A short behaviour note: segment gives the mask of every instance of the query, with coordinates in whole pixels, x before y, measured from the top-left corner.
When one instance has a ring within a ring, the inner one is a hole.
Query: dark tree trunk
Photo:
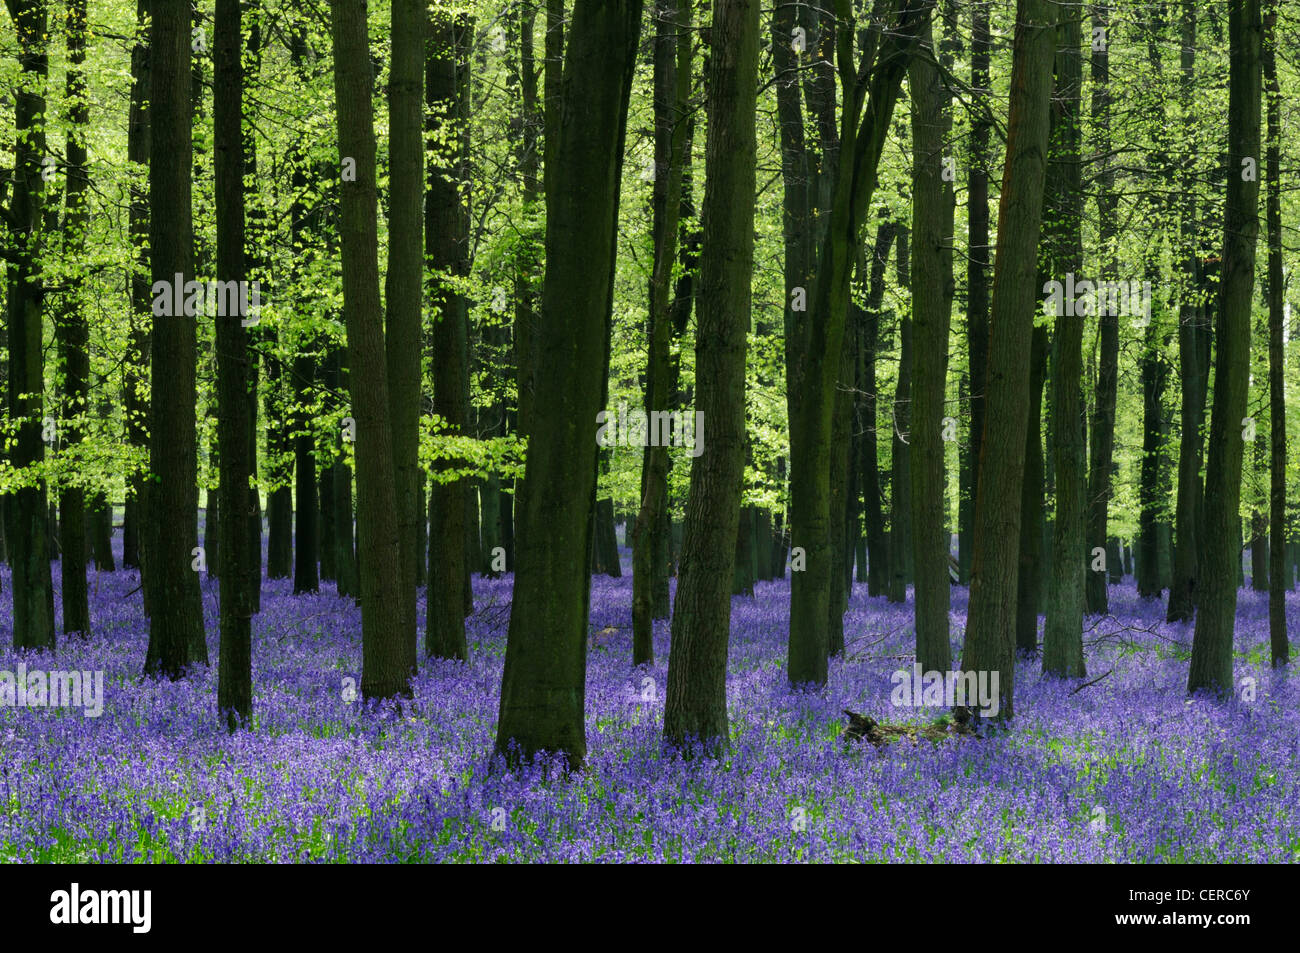
[[[969,445],[970,472],[969,483],[962,486],[967,504],[967,518],[962,521],[959,563],[961,580],[969,585],[973,562],[975,502],[978,494],[979,461],[984,429],[989,337],[989,224],[988,191],[989,139],[992,124],[989,113],[990,79],[989,75],[991,42],[989,4],[972,1],[971,79],[973,104],[976,110],[970,125],[970,166],[968,181],[967,343],[968,347],[970,416]]]
[[[1091,423],[1087,501],[1087,552],[1109,547],[1108,524],[1114,442],[1114,430],[1118,377],[1119,317],[1113,308],[1098,315],[1100,330],[1100,349],[1095,403]],[[1103,43],[1091,52],[1092,109],[1098,142],[1094,150],[1102,157],[1098,185],[1099,240],[1104,258],[1103,279],[1114,280],[1118,277],[1115,246],[1118,197],[1114,191],[1114,174],[1109,157],[1111,146],[1110,131],[1109,44]],[[1085,576],[1085,608],[1088,613],[1101,614],[1108,612],[1107,573],[1089,571]],[[1109,32],[1109,7],[1103,3],[1093,8],[1093,31],[1101,30],[1104,37]],[[1120,567],[1107,558],[1112,577]]]
[[[385,301],[387,310],[385,332],[389,409],[392,433],[399,545],[399,603],[402,637],[410,667],[415,668],[417,655],[416,602],[417,523],[425,518],[421,501],[418,456],[421,383],[424,246],[423,241],[424,140],[423,133],[425,34],[428,17],[426,0],[391,0],[392,55],[389,79],[389,235]]]
[[[251,472],[248,387],[250,358],[243,315],[216,317],[216,344],[218,368],[218,439],[220,447],[220,633],[218,691],[218,708],[230,731],[252,724],[251,642],[252,591],[259,582],[250,561],[249,483]],[[214,101],[218,280],[240,282],[245,280],[244,256],[245,228],[242,125],[243,114],[242,13],[240,0],[217,0],[214,43]]]
[[[1246,414],[1250,369],[1251,316],[1258,224],[1258,177],[1243,175],[1243,160],[1257,162],[1260,155],[1261,29],[1259,0],[1240,0],[1229,5],[1229,85],[1227,189],[1224,218],[1224,240],[1215,339],[1217,351],[1205,491],[1205,533],[1202,542],[1200,588],[1188,684],[1189,693],[1205,688],[1223,696],[1232,691],[1233,632],[1236,612],[1240,490],[1244,449],[1243,420]]]
[[[66,15],[68,65],[66,87],[71,124],[66,148],[67,170],[64,224],[65,250],[75,258],[83,252],[88,221],[87,194],[89,186],[86,141],[89,113],[83,69],[86,37],[86,0],[69,0]],[[84,440],[84,427],[76,419],[89,413],[89,329],[81,301],[85,279],[82,272],[74,270],[68,280],[66,301],[55,323],[60,362],[63,366],[65,413],[63,443],[71,449]],[[72,484],[63,488],[59,498],[63,623],[64,635],[89,636],[90,628],[86,566],[86,500],[84,488]]]
[[[292,370],[295,412],[293,426],[296,517],[294,555],[294,594],[319,592],[318,557],[319,540],[317,520],[319,509],[316,477],[315,440],[308,408],[312,405],[315,376],[315,359],[311,354],[300,354],[293,361]]]
[[[115,557],[112,550],[113,508],[106,493],[100,492],[91,497],[89,509],[89,528],[91,553],[97,570],[111,572],[115,570]]]
[[[580,0],[574,5],[554,139],[554,163],[547,162],[546,270],[540,309],[533,400],[547,412],[529,416],[529,453],[516,504],[516,573],[495,749],[513,760],[529,759],[539,752],[563,752],[571,768],[585,762],[585,670],[590,577],[586,571],[596,473],[595,420],[603,400],[607,373],[622,146],[641,17],[639,0],[600,3]]]
[[[599,550],[601,567],[600,572],[613,578],[621,578],[622,574],[615,524],[612,499],[605,498],[597,501],[596,510],[596,544]]]
[[[453,433],[467,431],[469,426],[467,317],[465,301],[448,279],[468,274],[468,204],[463,195],[464,158],[469,89],[468,43],[473,30],[470,21],[440,12],[431,17],[426,64],[426,98],[431,107],[429,122],[438,144],[429,146],[425,234],[426,254],[436,273],[431,292],[434,313],[432,339],[433,412],[445,420]],[[469,587],[471,567],[467,535],[477,528],[467,525],[471,488],[467,479],[447,481],[435,470],[429,500],[430,537],[425,644],[425,654],[431,657],[467,660],[465,591]]]
[[[1138,594],[1144,598],[1158,598],[1162,594],[1159,513],[1167,497],[1161,492],[1162,397],[1168,370],[1162,351],[1159,332],[1154,322],[1148,327],[1140,364],[1143,399],[1143,453],[1141,465],[1139,528],[1139,546],[1141,555],[1136,575]]]
[[[894,246],[898,225],[894,220],[884,220],[878,227],[871,258],[867,302],[860,315],[863,338],[860,349],[863,354],[861,442],[861,465],[866,545],[868,556],[868,596],[887,595],[889,575],[889,551],[885,534],[878,450],[878,412],[876,362],[879,340],[879,321],[885,286],[885,274],[890,249]],[[865,277],[866,259],[860,255],[858,262],[859,281]]]
[[[332,511],[334,546],[334,564],[337,592],[340,597],[357,596],[359,591],[354,543],[354,530],[352,510],[351,471],[344,448],[341,429],[332,436],[333,461],[330,467],[331,497],[325,501]],[[337,346],[331,346],[325,359],[324,384],[330,401],[343,400],[348,388],[343,371],[343,349]]]
[[[1013,55],[1006,164],[1000,201],[989,333],[987,406],[998,409],[987,416],[979,456],[970,603],[962,666],[965,671],[998,673],[999,719],[1013,716],[1015,615],[1017,610],[1020,517],[1034,321],[1037,298],[1035,285],[1049,127],[1057,10],[1051,0],[1018,0]]]
[[[129,278],[131,301],[127,352],[123,380],[123,405],[128,443],[143,457],[147,445],[147,395],[146,374],[150,361],[149,315],[151,298],[148,266],[149,209],[146,189],[133,181],[130,187],[129,229],[137,266]],[[137,0],[136,23],[140,38],[132,48],[131,60],[132,82],[128,126],[128,161],[138,166],[146,166],[151,152],[148,107],[150,92],[149,41],[146,29],[149,0]],[[123,566],[142,568],[143,542],[142,524],[148,486],[142,470],[135,470],[128,477],[123,519]],[[148,614],[148,590],[145,586],[144,599]]]
[[[1289,659],[1289,645],[1285,614],[1285,592],[1288,587],[1286,542],[1286,418],[1283,327],[1284,323],[1280,156],[1281,150],[1281,96],[1277,73],[1277,9],[1272,5],[1264,18],[1263,67],[1267,98],[1266,211],[1268,259],[1267,294],[1269,313],[1270,471],[1270,513],[1269,620],[1271,663],[1274,668],[1286,667]]]
[[[1044,464],[1042,434],[1042,400],[1050,342],[1047,326],[1034,326],[1031,345],[1030,406],[1027,420],[1024,474],[1021,502],[1021,518],[1016,629],[1016,647],[1018,651],[1030,655],[1037,655],[1039,606],[1043,599],[1044,487]]]
[[[1052,452],[1055,476],[1055,499],[1053,555],[1043,639],[1043,673],[1064,677],[1082,677],[1085,673],[1082,638],[1086,573],[1090,565],[1084,561],[1085,541],[1086,461],[1084,443],[1084,415],[1081,396],[1083,315],[1062,298],[1054,323],[1051,379],[1053,398]],[[1051,252],[1052,278],[1069,287],[1068,274],[1079,275],[1083,264],[1081,236],[1082,218],[1080,103],[1082,76],[1081,33],[1081,7],[1062,6],[1057,36],[1056,77],[1051,126],[1051,179],[1045,204],[1048,223],[1046,241]]]
[[[652,200],[654,261],[649,293],[649,351],[646,374],[646,414],[668,411],[675,395],[671,393],[672,269],[677,258],[683,185],[683,159],[687,140],[692,54],[690,3],[673,0],[656,8],[654,53],[655,176]],[[666,448],[652,445],[646,452],[643,463],[640,506],[630,544],[633,550],[633,665],[653,663],[652,626],[657,557],[662,555],[664,517],[667,511],[669,458]]]
[[[898,316],[898,366],[895,397],[892,410],[890,541],[890,571],[888,597],[890,602],[901,603],[906,600],[907,585],[912,581],[911,481],[910,470],[912,438],[910,422],[911,413],[912,343],[912,321],[905,313]],[[896,270],[900,285],[905,288],[910,287],[910,265],[909,230],[905,227],[899,230],[896,263]]]
[[[151,623],[145,674],[179,678],[193,662],[207,663],[198,575],[191,566],[197,542],[198,497],[195,418],[196,384],[195,320],[185,316],[153,316],[150,429],[150,467],[154,480],[148,495],[145,585],[150,589]],[[152,7],[151,79],[150,244],[155,295],[193,277],[193,235],[191,213],[191,27],[189,6],[157,4]]]
[[[322,466],[319,473],[318,484],[318,515],[320,570],[320,578],[324,581],[337,581],[336,561],[336,545],[333,500],[333,487],[334,471],[333,466]],[[420,526],[424,526],[424,510],[421,506]],[[420,533],[421,541],[425,533]]]
[[[945,444],[943,436],[951,311],[954,288],[952,248],[954,207],[953,185],[943,177],[946,141],[951,124],[948,99],[933,57],[931,30],[927,25],[920,41],[925,48],[911,63],[909,78],[912,106],[913,176],[913,340],[912,355],[913,401],[911,411],[911,502],[915,584],[916,659],[925,671],[948,671],[952,665],[948,615],[950,608],[950,545],[945,516]]]
[[[28,236],[16,250],[9,269],[8,366],[8,406],[10,421],[17,421],[17,436],[9,459],[15,470],[41,465],[46,455],[42,437],[44,374],[42,335],[43,283],[39,275],[39,255],[44,218],[41,162],[46,150],[44,90],[48,76],[46,7],[42,1],[27,0],[9,4],[18,39],[22,88],[14,93],[16,138],[12,196],[9,208],[12,231]],[[55,644],[54,600],[47,526],[48,513],[46,484],[41,481],[14,491],[5,502],[6,533],[12,570],[13,643],[16,648],[53,648]]]
[[[717,0],[713,8],[708,85],[709,114],[696,358],[698,406],[711,430],[707,451],[693,460],[679,583],[674,607],[664,727],[666,740],[680,747],[697,741],[712,751],[729,744],[725,685],[731,606],[731,581],[744,481],[745,443],[745,371],[753,263],[754,203],[735,199],[755,194],[755,110],[757,83],[759,0]]]
[[[262,510],[258,476],[260,366],[256,354],[250,352],[248,367],[247,414],[250,487],[247,515],[249,527],[246,537],[248,552],[247,570],[252,577],[251,608],[254,615],[261,610],[262,547]],[[266,214],[254,189],[244,196],[246,209],[245,274],[252,280],[261,281],[266,272],[265,253]],[[262,57],[261,0],[246,0],[244,7],[247,27],[245,51],[246,74],[243,79],[247,87],[256,87]],[[255,97],[245,97],[242,148],[245,175],[248,181],[257,181],[256,127],[258,119]],[[247,331],[249,345],[262,342],[263,338],[256,325],[250,325]]]
[[[383,313],[380,303],[377,240],[377,203],[372,93],[373,80],[364,0],[332,0],[331,10],[340,159],[354,160],[355,178],[343,176],[340,194],[340,226],[342,270],[352,414],[355,418],[358,479],[358,514],[363,655],[362,690],[367,699],[410,694],[411,663],[403,623],[396,483],[384,351]]]

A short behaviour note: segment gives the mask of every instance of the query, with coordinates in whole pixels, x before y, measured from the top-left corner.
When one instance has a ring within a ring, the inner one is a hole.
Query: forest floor
[[[81,709],[0,707],[0,861],[782,861],[1293,862],[1300,859],[1300,673],[1269,673],[1265,593],[1240,592],[1234,673],[1239,696],[1223,705],[1185,695],[1192,626],[1163,623],[1163,603],[1138,599],[1131,582],[1110,588],[1111,616],[1088,620],[1086,680],[1043,680],[1034,661],[1021,662],[1016,678],[1014,724],[1006,733],[947,739],[946,708],[899,708],[890,703],[894,672],[912,669],[911,606],[871,598],[856,584],[845,622],[846,658],[832,662],[829,687],[818,694],[790,692],[784,674],[789,581],[759,583],[754,597],[734,599],[728,687],[732,748],[726,759],[685,761],[661,748],[669,625],[657,623],[655,665],[631,669],[630,577],[593,581],[587,693],[588,764],[584,773],[567,781],[543,770],[494,772],[488,757],[494,737],[512,580],[475,579],[476,611],[470,620],[470,663],[424,663],[405,707],[349,702],[361,665],[359,609],[333,592],[294,597],[288,579],[269,582],[254,627],[254,730],[230,737],[215,711],[217,579],[202,580],[212,666],[176,683],[141,680],[148,633],[135,572],[91,573],[92,638],[61,642],[56,655],[13,652],[8,571],[0,604],[0,669],[103,671],[103,715],[88,718]],[[885,724],[914,726],[884,745],[847,742],[845,708]],[[953,587],[954,658],[959,657],[967,591]],[[1288,594],[1289,631],[1300,634],[1300,594]]]

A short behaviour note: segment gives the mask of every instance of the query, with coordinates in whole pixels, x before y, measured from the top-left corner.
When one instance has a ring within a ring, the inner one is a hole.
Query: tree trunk
[[[954,286],[952,256],[954,201],[952,185],[943,175],[946,140],[951,125],[947,99],[933,55],[931,30],[927,25],[921,37],[923,52],[911,61],[909,83],[912,104],[913,178],[913,334],[912,361],[913,401],[911,411],[911,503],[915,582],[916,659],[925,671],[948,671],[952,664],[948,615],[950,607],[950,542],[946,529],[944,498],[946,484],[944,426],[949,337]]]
[[[1263,70],[1267,96],[1266,215],[1268,258],[1267,296],[1269,311],[1270,475],[1270,509],[1269,624],[1272,667],[1285,667],[1290,659],[1285,613],[1285,592],[1288,587],[1286,543],[1286,420],[1283,326],[1284,322],[1280,161],[1281,143],[1281,96],[1276,63],[1277,34],[1276,30],[1277,10],[1274,4],[1264,17]]]
[[[992,123],[989,116],[990,79],[989,75],[991,42],[989,4],[972,1],[971,82],[972,104],[976,110],[970,125],[970,167],[968,177],[967,337],[969,372],[969,457],[971,462],[969,484],[963,486],[968,515],[962,522],[959,561],[961,581],[969,585],[973,561],[975,503],[978,493],[979,460],[985,424],[985,397],[988,385],[987,372],[989,337],[989,223],[988,190],[989,140]]]
[[[1188,684],[1189,694],[1204,688],[1222,696],[1232,691],[1233,634],[1237,599],[1236,575],[1239,564],[1239,510],[1246,410],[1250,371],[1251,312],[1258,227],[1258,176],[1245,174],[1246,168],[1260,157],[1261,29],[1259,0],[1237,0],[1229,6],[1229,37],[1230,53],[1227,190],[1224,217],[1224,241],[1215,338],[1217,349],[1205,495],[1205,531],[1201,556],[1202,574]]]
[[[218,689],[218,709],[231,731],[252,724],[251,642],[252,589],[259,583],[250,561],[249,483],[251,472],[247,392],[250,360],[243,314],[216,317],[220,462],[220,631]],[[242,124],[243,114],[242,13],[240,0],[216,0],[214,46],[214,103],[217,225],[217,279],[240,282],[245,281],[244,256],[245,230]]]
[[[340,205],[341,256],[352,415],[355,419],[358,496],[358,515],[363,656],[362,689],[366,698],[383,698],[410,694],[411,663],[403,624],[396,481],[385,362],[383,316],[379,296],[375,162],[372,93],[373,82],[364,0],[331,0],[331,14],[341,169],[350,166],[342,177]]]
[[[1087,550],[1090,554],[1098,547],[1107,548],[1110,540],[1108,528],[1118,375],[1119,317],[1112,307],[1098,315],[1100,330],[1100,347],[1095,404],[1091,422],[1087,500]],[[1111,149],[1110,127],[1109,44],[1103,43],[1091,52],[1092,110],[1098,141],[1095,151],[1102,157],[1098,186],[1099,243],[1104,262],[1101,278],[1108,280],[1118,279],[1115,247],[1118,198],[1114,191],[1114,175],[1109,156]],[[1107,572],[1087,572],[1085,576],[1085,608],[1088,613],[1103,614],[1108,612]],[[1109,35],[1109,8],[1105,3],[1093,8],[1093,32]],[[1121,567],[1109,562],[1111,575]]]
[[[316,478],[315,441],[308,409],[312,402],[312,393],[315,377],[315,361],[313,355],[301,353],[293,359],[292,370],[295,409],[293,427],[295,487],[294,594],[319,592],[319,580],[317,559],[319,544],[317,520],[319,509]]]
[[[149,210],[146,190],[134,181],[130,187],[129,232],[138,267],[129,276],[131,302],[127,354],[123,376],[123,401],[127,441],[142,457],[148,442],[146,373],[150,362],[149,326],[145,316],[149,313],[151,300],[148,267]],[[148,108],[150,94],[149,41],[146,26],[149,0],[137,0],[136,25],[139,39],[132,47],[131,62],[132,82],[128,126],[128,162],[146,167],[151,153]],[[140,468],[128,475],[123,520],[123,566],[142,567],[144,501],[148,491],[147,482]],[[145,586],[145,610],[148,615],[148,590]]]
[[[868,596],[887,595],[889,575],[889,553],[884,526],[878,450],[878,427],[876,361],[879,341],[879,321],[885,286],[885,272],[890,250],[894,245],[898,226],[895,221],[888,219],[880,223],[872,251],[867,300],[860,314],[862,341],[860,347],[863,357],[861,428],[862,433],[860,470],[862,474],[866,546],[868,554]],[[865,279],[866,259],[860,255],[857,266],[859,281]]]
[[[1063,299],[1054,317],[1052,379],[1054,420],[1052,430],[1056,498],[1052,563],[1043,641],[1043,673],[1064,677],[1082,677],[1085,673],[1082,640],[1085,587],[1085,532],[1086,460],[1084,448],[1084,415],[1081,397],[1082,375],[1082,343],[1085,314]],[[1080,102],[1082,74],[1080,6],[1062,6],[1059,26],[1049,163],[1053,170],[1046,203],[1053,278],[1070,289],[1069,276],[1082,272],[1082,202],[1080,144]]]
[[[389,78],[389,233],[385,302],[387,310],[385,336],[389,408],[392,432],[399,546],[399,603],[402,637],[410,667],[417,665],[416,600],[417,523],[425,517],[420,502],[418,453],[421,392],[422,323],[424,251],[422,228],[424,173],[423,113],[425,33],[428,16],[426,0],[391,0],[392,54]]]
[[[198,575],[191,565],[197,545],[196,372],[195,320],[187,315],[159,316],[153,318],[150,428],[150,467],[154,480],[148,495],[146,584],[152,611],[145,674],[177,679],[195,662],[207,663]],[[152,6],[150,180],[150,242],[154,296],[176,293],[173,284],[193,279],[193,236],[191,212],[191,27],[189,6],[156,4]]]
[[[1014,682],[1014,629],[1017,606],[1019,541],[1024,453],[1028,415],[1032,336],[1037,298],[1035,285],[1050,114],[1057,8],[1050,0],[1018,0],[1013,54],[1006,164],[1000,201],[989,333],[987,405],[998,410],[986,417],[979,458],[970,604],[962,666],[965,671],[998,673],[998,718],[1010,719],[1013,714]]]
[[[1027,421],[1024,471],[1025,475],[1022,489],[1016,632],[1016,647],[1019,652],[1032,656],[1037,654],[1039,606],[1043,599],[1044,485],[1044,469],[1042,431],[1042,402],[1047,361],[1050,345],[1047,327],[1036,325],[1033,331],[1031,350],[1030,407]]]
[[[679,580],[673,616],[664,730],[668,743],[683,747],[697,741],[713,752],[729,745],[725,687],[731,607],[731,581],[744,481],[745,443],[745,367],[751,312],[754,204],[756,157],[755,114],[757,83],[759,0],[715,0],[710,38],[708,93],[709,114],[696,358],[698,407],[711,428],[707,450],[693,460]]]
[[[48,40],[46,6],[37,0],[9,4],[18,39],[22,86],[15,94],[15,161],[10,212],[12,233],[27,235],[27,241],[18,244],[9,272],[9,313],[8,318],[9,380],[8,407],[10,420],[17,422],[17,437],[9,459],[15,470],[42,465],[46,448],[42,438],[44,374],[42,335],[43,284],[39,276],[39,259],[44,216],[41,162],[46,150],[44,90],[49,73],[45,47]],[[47,492],[43,479],[14,491],[5,502],[6,533],[12,570],[13,642],[15,648],[53,648],[55,644],[54,599],[47,528]]]
[[[64,225],[65,251],[75,258],[83,253],[89,216],[87,206],[88,179],[86,137],[89,118],[84,71],[86,31],[86,0],[68,0],[66,19],[68,64],[66,87],[71,122],[66,149],[67,171]],[[63,444],[71,449],[84,440],[84,427],[78,419],[89,414],[89,328],[82,305],[84,274],[75,270],[69,276],[65,304],[55,326],[60,359],[64,372],[65,418]],[[80,486],[72,485],[63,487],[59,498],[63,623],[64,635],[89,636],[90,628],[86,566],[86,491]]]
[[[590,577],[586,571],[596,473],[596,442],[592,431],[603,400],[608,360],[617,218],[625,125],[641,17],[640,0],[577,0],[571,23],[554,147],[555,163],[547,163],[546,270],[541,301],[534,400],[547,413],[529,416],[529,453],[516,504],[516,575],[501,694],[496,751],[514,760],[530,759],[539,752],[562,752],[572,769],[585,762],[585,670]]]
[[[907,587],[912,580],[911,509],[910,498],[911,484],[910,467],[912,436],[910,428],[912,348],[911,337],[912,327],[910,315],[903,313],[898,316],[898,366],[895,395],[892,410],[890,541],[890,579],[888,595],[889,601],[899,603],[906,601]],[[897,241],[896,274],[901,288],[910,288],[910,234],[907,227],[901,227]]]
[[[431,294],[434,314],[432,340],[433,412],[446,421],[451,433],[465,433],[469,426],[467,305],[450,280],[468,274],[468,203],[463,194],[464,157],[469,105],[468,46],[473,27],[468,19],[437,11],[430,20],[426,72],[426,96],[430,106],[431,149],[427,165],[426,254],[435,273]],[[467,540],[470,485],[466,479],[448,481],[435,469],[429,499],[430,538],[425,643],[425,654],[431,657],[467,660],[465,591],[471,570]]]
[[[649,352],[646,375],[646,414],[668,411],[674,398],[671,389],[671,316],[672,268],[677,258],[683,185],[683,161],[689,125],[687,116],[691,86],[692,49],[690,4],[684,0],[673,0],[656,8],[654,51],[655,175],[652,200],[654,243],[654,265],[650,283]],[[656,561],[662,550],[664,517],[667,511],[669,462],[666,448],[652,445],[646,452],[643,463],[640,506],[630,544],[633,550],[633,665],[653,663],[652,626]]]

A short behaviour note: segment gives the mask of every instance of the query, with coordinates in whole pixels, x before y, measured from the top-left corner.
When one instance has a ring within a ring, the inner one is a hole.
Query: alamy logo
[[[649,414],[640,410],[629,411],[626,404],[621,403],[616,414],[601,410],[596,416],[597,429],[596,440],[599,447],[606,447],[618,445],[630,447],[686,447],[691,458],[698,457],[703,451],[704,414],[699,411],[685,415],[678,411],[654,411]]]
[[[184,281],[183,274],[177,273],[171,281],[161,280],[154,283],[150,291],[153,296],[152,313],[155,317],[197,316],[240,317],[242,326],[247,327],[259,323],[262,303],[260,281]]]
[[[920,663],[914,663],[911,671],[899,670],[892,675],[891,703],[896,707],[954,707],[959,705],[974,707],[977,701],[980,714],[986,717],[995,717],[999,710],[999,671],[923,671]]]
[[[129,924],[137,934],[149,933],[151,927],[151,890],[81,890],[78,883],[74,882],[69,890],[56,890],[51,895],[50,923],[61,925],[92,924]]]
[[[99,717],[103,711],[103,671],[46,671],[35,669],[29,671],[24,663],[19,663],[17,672],[0,669],[0,707],[24,708],[81,707],[85,717]]]
[[[1053,316],[1119,316],[1130,315],[1138,319],[1133,323],[1145,327],[1151,319],[1151,282],[1101,280],[1096,282],[1086,279],[1076,281],[1074,273],[1066,273],[1064,283],[1054,280],[1046,282],[1043,286],[1045,312]]]

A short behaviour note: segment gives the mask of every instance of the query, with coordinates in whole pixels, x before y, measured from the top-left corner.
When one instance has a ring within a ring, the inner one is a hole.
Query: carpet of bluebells
[[[1235,666],[1239,697],[1222,704],[1185,695],[1191,626],[1164,624],[1162,603],[1139,600],[1131,583],[1111,588],[1111,616],[1087,622],[1088,684],[1041,679],[1036,662],[1023,661],[1017,674],[1016,720],[1005,734],[886,746],[845,745],[844,707],[887,721],[931,724],[944,710],[891,706],[891,674],[911,667],[911,606],[868,597],[856,584],[845,623],[847,650],[822,694],[791,692],[784,676],[789,581],[759,583],[754,597],[734,599],[728,689],[733,746],[725,760],[685,759],[660,745],[669,643],[667,622],[656,624],[656,665],[637,671],[630,666],[630,578],[593,580],[587,695],[588,765],[567,781],[552,766],[511,773],[491,761],[512,579],[474,579],[476,611],[469,621],[471,662],[423,664],[408,704],[364,705],[346,689],[361,667],[360,611],[326,584],[319,595],[292,596],[288,579],[268,582],[254,627],[255,730],[228,736],[216,714],[216,579],[202,580],[212,667],[176,683],[140,679],[148,638],[135,571],[91,572],[92,638],[61,642],[55,655],[13,652],[8,571],[0,601],[0,669],[104,670],[105,712],[90,719],[79,709],[0,709],[0,861],[374,861],[742,861],[1295,862],[1300,856],[1300,672],[1269,672],[1265,593],[1240,592]],[[966,590],[954,587],[951,617],[957,658],[965,622]],[[1288,594],[1289,631],[1300,634],[1300,594]]]

